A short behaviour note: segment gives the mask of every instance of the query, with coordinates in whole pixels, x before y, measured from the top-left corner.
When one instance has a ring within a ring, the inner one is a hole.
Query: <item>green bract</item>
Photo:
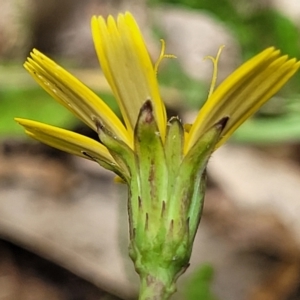
[[[107,131],[103,125],[98,124],[98,131],[100,140],[107,148],[115,160],[127,172],[123,174],[123,178],[128,184],[129,189],[128,204],[130,235],[130,248],[129,253],[142,280],[141,291],[144,300],[149,291],[142,285],[151,282],[158,293],[165,298],[175,292],[175,282],[178,277],[188,266],[194,239],[201,216],[205,189],[205,171],[208,160],[215,147],[228,120],[226,116],[205,133],[185,156],[183,152],[184,148],[184,130],[179,118],[172,118],[167,125],[165,145],[162,141],[154,115],[151,101],[147,100],[141,108],[134,131],[134,151]]]

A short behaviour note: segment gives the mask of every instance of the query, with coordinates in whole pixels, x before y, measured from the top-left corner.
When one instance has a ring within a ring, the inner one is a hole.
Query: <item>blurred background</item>
[[[218,82],[222,80],[244,61],[269,46],[275,46],[290,56],[300,58],[300,2],[296,0],[147,0],[89,0],[85,1],[63,0],[0,0],[0,300],[55,300],[136,299],[139,280],[127,255],[128,235],[127,230],[126,187],[113,182],[113,176],[94,163],[62,153],[27,138],[22,129],[13,121],[14,117],[29,118],[73,130],[97,139],[93,133],[57,103],[38,86],[22,66],[33,47],[39,49],[76,76],[99,95],[118,113],[117,106],[99,67],[90,33],[90,19],[92,15],[115,15],[126,10],[131,11],[138,21],[154,62],[160,53],[160,37],[166,41],[166,53],[176,55],[178,59],[166,59],[161,63],[158,76],[162,94],[170,115],[178,115],[186,122],[192,122],[208,93],[212,72],[212,62],[203,58],[208,55],[215,56],[220,46],[225,45],[219,65]],[[209,180],[203,216],[194,246],[190,267],[178,283],[178,291],[173,300],[300,300],[300,72],[268,103],[236,132],[229,142],[212,156],[208,169]]]

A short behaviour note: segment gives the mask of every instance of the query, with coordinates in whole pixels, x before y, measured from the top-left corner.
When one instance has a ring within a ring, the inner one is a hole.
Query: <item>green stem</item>
[[[139,296],[139,300],[168,300],[173,293],[175,292],[175,288],[174,284],[171,284],[171,285],[156,277],[148,274],[149,275],[141,276],[140,289]]]

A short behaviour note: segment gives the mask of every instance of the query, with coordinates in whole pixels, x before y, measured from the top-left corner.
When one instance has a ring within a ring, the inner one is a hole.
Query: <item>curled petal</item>
[[[222,145],[241,124],[253,114],[280,89],[294,74],[299,69],[300,63],[295,59],[288,60],[288,56],[280,56],[280,51],[273,48],[268,48],[256,56],[245,63],[239,68],[224,80],[208,99],[200,111],[188,135],[185,147],[185,152],[188,152],[202,134],[204,132],[219,120],[227,116],[229,120],[226,127],[222,133],[222,136],[216,147],[217,148]]]
[[[24,66],[38,83],[57,101],[64,106],[96,132],[95,118],[101,119],[104,124],[116,135],[126,143],[130,145],[133,142],[130,142],[129,136],[124,126],[119,119],[109,107],[94,93],[77,79],[53,61],[35,49],[31,53],[31,57],[28,58],[24,65]]]
[[[103,72],[111,87],[116,98],[128,130],[131,136],[133,136],[133,129],[135,126],[140,109],[145,101],[150,99],[152,103],[155,115],[161,135],[164,137],[166,128],[166,116],[165,107],[160,97],[158,84],[154,68],[140,31],[134,19],[130,13],[123,14],[119,14],[117,21],[111,16],[108,17],[107,22],[101,17],[93,17],[91,22],[93,35],[94,43]]]

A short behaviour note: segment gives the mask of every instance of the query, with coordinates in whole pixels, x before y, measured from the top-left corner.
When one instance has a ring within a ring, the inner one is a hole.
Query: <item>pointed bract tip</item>
[[[144,122],[145,121],[146,123],[150,123],[152,122],[154,117],[153,114],[153,108],[152,103],[150,99],[149,99],[145,101],[140,110],[140,114],[145,116]]]
[[[180,116],[172,116],[169,120],[167,125],[170,125],[174,123],[179,123],[177,122],[181,123],[181,121],[179,117]]]
[[[97,131],[98,135],[100,131],[101,130],[105,127],[103,125],[98,118],[93,118],[93,120],[96,126]]]
[[[143,104],[141,108],[141,111],[147,111],[152,112],[153,110],[153,108],[152,103],[150,99],[147,99]]]
[[[221,131],[223,131],[227,124],[230,118],[228,117],[230,116],[226,116],[224,117],[218,121],[215,125],[216,127],[220,128]]]

